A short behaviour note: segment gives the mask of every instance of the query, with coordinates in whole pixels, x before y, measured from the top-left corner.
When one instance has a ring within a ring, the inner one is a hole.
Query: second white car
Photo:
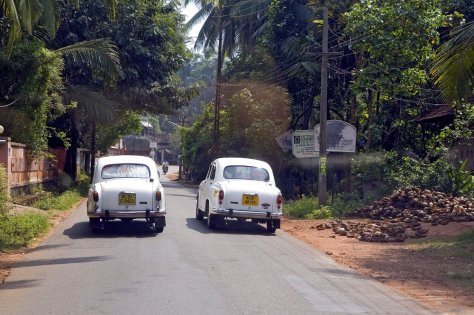
[[[207,224],[210,229],[214,229],[218,223],[226,218],[236,218],[240,220],[245,220],[249,219],[256,223],[265,223],[268,232],[273,233],[280,227],[280,219],[282,215],[282,205],[283,201],[281,191],[276,187],[274,176],[270,165],[263,161],[244,158],[220,158],[213,161],[210,166],[205,179],[200,183],[196,208],[196,219],[202,220],[207,216]]]

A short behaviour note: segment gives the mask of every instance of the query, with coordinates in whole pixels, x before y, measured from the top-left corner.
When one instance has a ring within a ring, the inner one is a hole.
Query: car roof
[[[101,157],[97,161],[105,164],[118,163],[144,163],[142,164],[154,163],[154,161],[150,158],[145,156],[135,155],[117,155],[113,156],[109,156]]]
[[[150,158],[145,156],[133,155],[118,155],[114,156],[108,156],[97,159],[97,168],[101,168],[105,165],[112,164],[126,163],[141,164],[147,165],[149,167],[156,167],[156,163]]]
[[[145,156],[133,155],[117,155],[113,156],[107,156],[98,158],[96,164],[96,170],[93,176],[95,182],[100,181],[100,173],[105,165],[112,164],[120,164],[124,163],[137,164],[143,164],[147,166],[152,170],[151,177],[155,178],[157,176],[153,170],[156,169],[156,163],[150,158]]]
[[[270,165],[266,162],[259,160],[247,158],[229,157],[225,157],[227,158],[219,158],[215,160],[215,163],[220,166],[223,167],[230,165],[247,165],[271,169]]]

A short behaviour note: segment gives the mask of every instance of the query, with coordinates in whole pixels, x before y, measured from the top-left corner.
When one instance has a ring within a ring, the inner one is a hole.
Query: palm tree
[[[227,0],[195,0],[195,3],[202,7],[188,22],[186,26],[190,28],[205,19],[196,39],[195,45],[195,49],[214,50],[217,48],[217,62],[214,113],[213,142],[214,155],[217,157],[219,153],[219,129],[220,117],[219,117],[221,98],[222,69],[225,53],[231,53],[236,46],[236,38],[235,33],[236,25],[234,20],[231,15],[231,2]],[[185,0],[185,5],[189,4],[189,0]]]
[[[6,49],[8,57],[10,55],[15,44],[21,37],[22,31],[26,31],[29,35],[33,35],[35,29],[37,32],[36,36],[54,38],[57,30],[59,26],[58,15],[59,8],[63,1],[57,0],[0,0],[0,10],[10,23],[10,28],[8,36],[8,41]],[[117,0],[104,0],[110,9],[111,18],[114,19],[117,4]],[[67,0],[78,7],[81,0]]]
[[[435,84],[440,88],[444,98],[448,101],[459,100],[469,97],[473,95],[474,77],[474,22],[470,22],[460,28],[454,33],[454,37],[438,48],[434,64],[431,71],[435,78]]]
[[[195,42],[195,49],[213,50],[217,50],[217,62],[216,77],[213,137],[213,149],[215,157],[219,155],[219,129],[220,119],[219,115],[221,104],[222,70],[225,55],[231,55],[239,49],[245,52],[254,45],[257,32],[262,30],[270,0],[242,0],[235,2],[227,0],[194,0],[195,4],[202,8],[187,22],[187,27],[191,28],[203,20],[205,21],[199,32]],[[185,5],[189,4],[189,0],[185,0]]]
[[[30,35],[50,39],[55,37],[59,24],[57,12],[63,1],[57,0],[0,0],[0,11],[11,23],[6,50],[6,55],[10,56],[15,43],[20,39],[23,31]],[[68,61],[75,64],[81,64],[100,71],[107,78],[114,80],[118,78],[122,71],[116,45],[108,39],[96,39],[94,40],[81,42],[54,50]],[[113,113],[113,102],[105,98],[103,94],[84,88],[69,87],[64,99],[77,102],[79,110],[87,112],[87,119],[92,122],[93,131],[97,122],[110,120]],[[74,117],[76,113],[72,113],[73,128],[71,138],[72,147],[68,152],[72,165],[75,165],[77,151],[78,135]],[[111,18],[115,18],[115,12],[117,0],[104,0],[111,10]],[[70,175],[75,179],[76,175],[75,167],[71,167]],[[80,0],[68,0],[78,7]],[[92,145],[92,151],[96,150]]]

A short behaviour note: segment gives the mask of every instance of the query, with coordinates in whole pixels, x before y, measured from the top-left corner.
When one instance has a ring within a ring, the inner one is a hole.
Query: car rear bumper
[[[259,219],[280,219],[283,215],[282,213],[266,211],[263,210],[261,211],[235,210],[233,209],[212,209],[210,214],[234,218],[238,218]]]
[[[104,211],[96,212],[92,213],[88,213],[88,218],[104,218],[102,219],[113,218],[152,218],[165,217],[167,211],[148,211],[150,210],[142,211],[122,211],[106,210]]]

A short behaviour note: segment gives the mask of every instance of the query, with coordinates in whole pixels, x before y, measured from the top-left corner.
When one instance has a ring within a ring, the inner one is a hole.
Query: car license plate
[[[136,194],[132,193],[120,193],[119,196],[119,205],[135,205],[136,203]]]
[[[242,205],[253,206],[257,206],[259,203],[259,199],[258,195],[254,194],[256,195],[247,194],[243,194],[242,197]]]

